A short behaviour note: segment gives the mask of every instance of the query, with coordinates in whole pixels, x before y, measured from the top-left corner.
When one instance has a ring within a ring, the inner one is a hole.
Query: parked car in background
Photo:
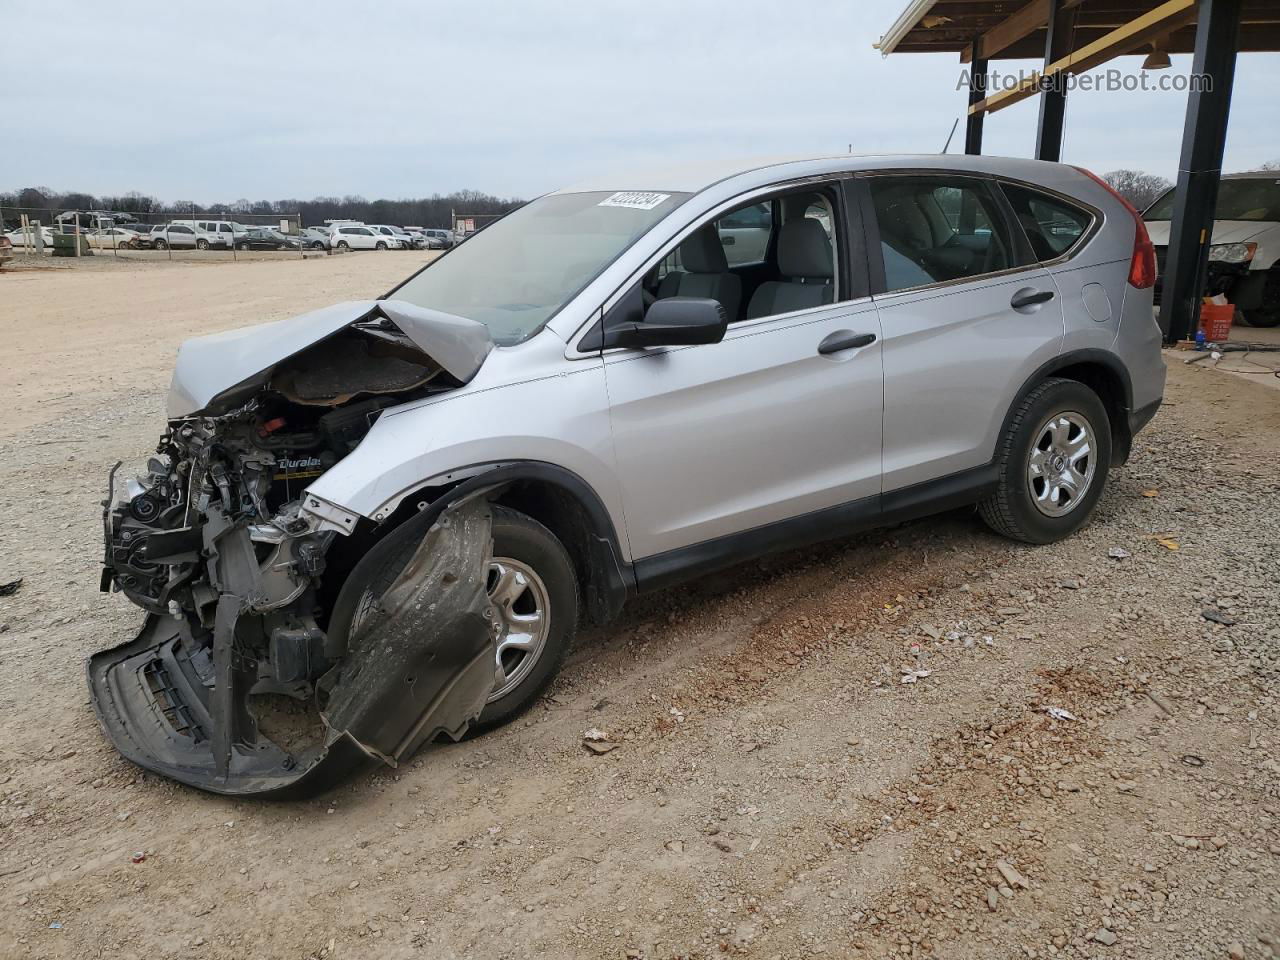
[[[333,248],[340,250],[391,250],[394,240],[362,224],[336,224],[332,231]]]
[[[207,238],[207,245],[199,248],[204,249],[211,247],[230,250],[237,239],[242,236],[249,228],[245,225],[234,221],[218,220],[197,220],[195,221],[176,221],[191,225],[204,232]]]
[[[431,245],[425,233],[424,228],[416,226],[405,226],[401,228],[412,240],[415,249],[429,249]]]
[[[414,245],[412,238],[399,227],[383,224],[369,224],[369,228],[387,239],[389,249],[412,249]]]
[[[155,249],[207,249],[217,240],[196,227],[191,223],[169,222],[152,229],[151,236],[152,244]]]
[[[332,245],[332,239],[329,229],[322,227],[303,227],[299,235],[300,242],[308,249],[330,249]]]
[[[91,247],[108,250],[121,248],[136,249],[139,245],[139,238],[143,231],[141,227],[134,228],[118,226],[88,231],[87,238]]]
[[[164,224],[151,225],[143,224],[137,224],[138,233],[135,238],[135,244],[137,249],[151,249],[155,248],[155,241],[158,237],[163,238]]]
[[[423,232],[427,239],[428,243],[430,249],[448,249],[454,245],[453,231],[449,230],[436,228],[424,228]]]
[[[29,234],[20,228],[10,231],[7,235],[13,247],[26,247],[29,237],[35,246],[36,231],[39,231],[39,237],[44,247],[52,247],[54,231],[47,226],[29,227]]]
[[[270,250],[299,249],[300,244],[297,238],[284,235],[273,229],[256,227],[248,229],[245,233],[238,235],[235,244],[237,250]]]
[[[1280,326],[1280,173],[1271,171],[1227,175],[1220,180],[1209,252],[1207,295],[1223,293],[1241,312],[1251,326],[1268,327]],[[1143,215],[1155,248],[1160,278],[1157,288],[1157,303],[1161,294],[1167,258],[1175,190],[1171,188],[1151,205]]]

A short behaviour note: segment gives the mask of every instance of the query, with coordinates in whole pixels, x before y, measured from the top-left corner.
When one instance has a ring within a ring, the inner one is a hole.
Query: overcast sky
[[[36,185],[108,195],[136,189],[169,200],[226,201],[356,193],[371,198],[417,196],[466,188],[526,198],[591,175],[714,155],[853,152],[938,152],[964,105],[957,58],[951,54],[882,56],[871,48],[908,0],[644,0],[424,2],[420,0],[220,0],[210,3],[8,0],[0,16],[9,41],[0,110],[0,190]],[[1069,96],[1064,159],[1102,172],[1128,166],[1174,177],[1186,94],[1075,92]],[[1237,72],[1225,167],[1238,170],[1280,157],[1280,125],[1275,123],[1280,54],[1243,54]],[[985,152],[1028,157],[1034,149],[1037,103],[1034,98],[987,118]],[[1128,56],[1117,65],[1136,72],[1141,58]],[[1188,71],[1190,56],[1174,57],[1174,71]],[[963,125],[952,147],[962,149]]]

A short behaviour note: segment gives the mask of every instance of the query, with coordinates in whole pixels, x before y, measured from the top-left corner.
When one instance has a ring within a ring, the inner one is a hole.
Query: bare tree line
[[[164,201],[135,191],[117,196],[55,191],[45,187],[27,187],[13,192],[0,192],[0,216],[7,220],[16,217],[18,210],[49,224],[58,213],[69,210],[101,210],[133,214],[144,222],[161,222],[166,219],[191,216],[193,211],[232,220],[238,215],[260,218],[279,215],[300,213],[304,225],[320,224],[329,219],[350,219],[368,222],[448,228],[452,226],[451,214],[486,215],[503,214],[523,203],[521,199],[496,197],[473,189],[421,198],[392,200],[382,199],[370,200],[358,195],[317,197],[310,200],[284,199],[274,201],[241,199],[231,203],[202,204],[191,200]]]
[[[1105,174],[1104,179],[1139,211],[1144,210],[1161,195],[1174,186],[1173,182],[1164,177],[1132,169],[1120,169]],[[1255,171],[1280,171],[1280,160],[1272,160],[1255,167]]]

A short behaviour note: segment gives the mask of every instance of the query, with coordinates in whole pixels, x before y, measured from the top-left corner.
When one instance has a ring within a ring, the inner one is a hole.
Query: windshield
[[[1240,178],[1220,180],[1214,220],[1273,221],[1280,222],[1280,178]],[[1172,219],[1175,190],[1170,189],[1152,204],[1143,217],[1148,221],[1167,221]]]
[[[511,346],[535,334],[559,310],[643,234],[690,196],[686,193],[612,192],[607,191],[548,195],[526,204],[474,235],[391,292],[389,297],[485,323],[495,344]]]

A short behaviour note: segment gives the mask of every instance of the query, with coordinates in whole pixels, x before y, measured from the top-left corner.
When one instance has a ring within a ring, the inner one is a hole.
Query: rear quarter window
[[[1069,254],[1077,248],[1091,227],[1094,218],[1091,212],[1062,198],[1016,184],[1000,184],[1038,260],[1047,261]]]

